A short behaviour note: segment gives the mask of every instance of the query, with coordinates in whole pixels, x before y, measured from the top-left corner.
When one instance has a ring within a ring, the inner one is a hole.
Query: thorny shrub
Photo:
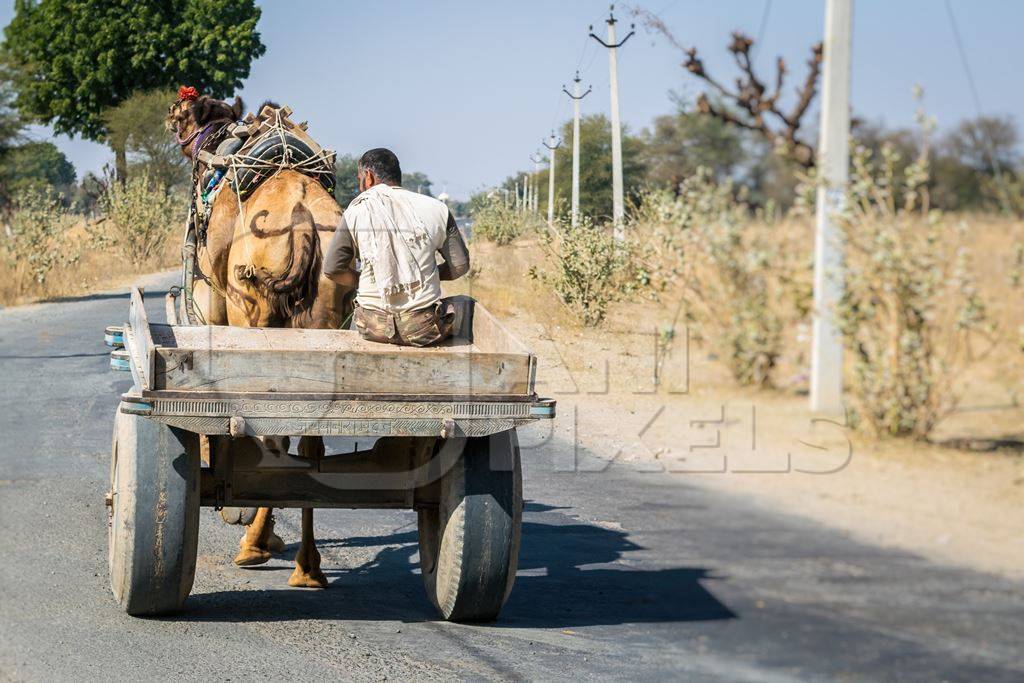
[[[792,227],[765,218],[775,212],[769,211],[754,221],[749,207],[730,182],[716,182],[709,171],[702,169],[681,184],[678,193],[651,190],[643,196],[633,222],[653,257],[656,279],[681,284],[685,312],[716,345],[737,381],[746,385],[767,386],[772,383],[772,373],[783,350],[783,332],[785,325],[807,308],[810,292],[806,263],[799,260],[803,251],[795,247],[789,233]]]
[[[952,226],[939,212],[929,210],[927,188],[929,173],[926,143],[919,158],[897,174],[899,154],[887,145],[876,159],[863,146],[854,149],[852,173],[839,223],[844,241],[845,265],[845,290],[835,314],[846,346],[853,356],[852,401],[855,421],[872,435],[907,435],[925,439],[940,419],[957,406],[956,380],[973,362],[992,349],[994,332],[972,274],[967,226],[962,222]]]
[[[25,192],[14,202],[7,224],[3,231],[3,254],[16,273],[18,294],[23,293],[30,281],[42,286],[51,271],[57,267],[66,267],[79,259],[79,248],[69,236],[69,231],[74,219],[63,206],[59,198],[50,191],[32,189]]]
[[[519,237],[542,228],[542,223],[539,215],[518,210],[503,197],[495,193],[483,200],[482,205],[473,212],[473,224],[472,233],[474,239],[479,238],[502,246],[509,244]]]
[[[93,227],[92,234],[95,244],[104,249],[112,247],[122,252],[133,265],[138,267],[151,262],[154,257],[163,253],[167,241],[174,231],[184,221],[183,208],[184,203],[180,197],[168,195],[164,188],[153,183],[146,173],[130,177],[126,183],[111,182],[99,199],[99,207],[105,218]]]
[[[562,303],[584,324],[590,326],[597,325],[603,320],[609,304],[636,290],[639,279],[633,247],[626,241],[616,241],[609,229],[594,224],[588,217],[581,216],[576,226],[560,222],[545,233],[542,243],[549,256],[549,267],[545,269],[530,268],[530,275],[543,281],[550,287]]]

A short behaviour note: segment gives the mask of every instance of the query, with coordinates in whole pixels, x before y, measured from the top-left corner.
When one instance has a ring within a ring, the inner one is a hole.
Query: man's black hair
[[[402,172],[398,158],[393,152],[385,148],[375,148],[364,153],[360,158],[358,164],[359,168],[372,171],[379,180],[386,183],[400,185],[402,181]]]

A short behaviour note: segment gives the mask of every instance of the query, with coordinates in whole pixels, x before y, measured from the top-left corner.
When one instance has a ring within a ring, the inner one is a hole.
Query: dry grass
[[[558,361],[579,385],[605,385],[603,364],[609,364],[608,384],[623,388],[624,393],[654,389],[655,352],[666,353],[660,373],[663,382],[656,390],[663,395],[686,375],[685,340],[690,339],[691,389],[695,395],[793,402],[793,411],[799,413],[808,389],[809,357],[809,316],[787,319],[774,372],[776,392],[741,387],[726,363],[728,351],[714,335],[707,335],[698,323],[685,320],[688,288],[669,279],[655,301],[642,295],[612,305],[600,328],[586,329],[543,283],[530,278],[526,273],[546,257],[537,239],[520,239],[503,248],[488,242],[471,244],[474,277],[448,284],[450,293],[469,293],[503,318],[518,319],[539,326],[558,348]],[[1024,320],[1024,308],[1019,305],[1021,290],[1011,284],[1018,266],[1013,245],[1020,242],[1024,226],[1018,221],[991,215],[952,216],[949,225],[965,220],[969,227],[973,266],[980,297],[985,301],[997,329],[998,343],[992,354],[956,378],[953,389],[961,395],[960,407],[940,422],[930,439],[937,441],[957,439],[1023,438],[1018,392],[1024,384],[1024,354],[1019,341]],[[772,228],[788,235],[805,235],[806,257],[796,256],[794,261],[810,263],[812,224],[811,218],[792,218]]]
[[[0,260],[0,306],[19,305],[47,299],[70,296],[78,296],[128,283],[138,275],[177,266],[180,262],[180,245],[173,239],[163,246],[160,252],[136,266],[130,264],[123,253],[112,247],[102,248],[95,246],[84,221],[80,221],[70,229],[67,238],[68,243],[80,251],[81,256],[77,262],[65,268],[57,268],[51,271],[43,283],[22,279],[15,265]],[[19,293],[19,281],[23,282]]]

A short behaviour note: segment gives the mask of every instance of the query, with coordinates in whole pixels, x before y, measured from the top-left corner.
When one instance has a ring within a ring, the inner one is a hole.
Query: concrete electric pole
[[[590,85],[585,93],[580,94],[580,80],[578,70],[573,80],[574,84],[573,93],[569,92],[563,84],[563,91],[574,101],[574,110],[572,152],[572,180],[571,203],[571,224],[574,228],[578,224],[579,210],[579,191],[580,169],[579,149],[580,129],[580,101],[592,91]]]
[[[812,411],[825,414],[840,415],[844,412],[842,397],[843,350],[841,337],[836,324],[835,310],[843,291],[843,262],[841,236],[834,217],[841,211],[847,183],[849,158],[852,0],[826,0],[822,102],[817,166],[821,175],[816,201],[815,261],[814,270],[814,309],[810,398]]]
[[[630,25],[630,33],[620,41],[616,43],[614,5],[611,5],[609,17],[606,21],[608,38],[606,42],[593,33],[593,26],[589,27],[591,37],[609,50],[609,85],[611,101],[613,199],[613,218],[615,238],[621,241],[624,237],[623,229],[624,213],[624,185],[622,163],[621,130],[618,96],[617,69],[617,49],[623,46],[635,32],[634,25]]]
[[[561,139],[557,139],[553,131],[551,131],[548,141],[542,143],[549,151],[549,181],[548,212],[548,225],[553,228],[554,222],[555,188],[555,164],[556,150],[561,146]]]
[[[533,213],[537,213],[539,205],[538,178],[540,164],[543,160],[543,157],[538,152],[531,155],[530,160],[534,163],[532,185],[533,183],[531,210]]]

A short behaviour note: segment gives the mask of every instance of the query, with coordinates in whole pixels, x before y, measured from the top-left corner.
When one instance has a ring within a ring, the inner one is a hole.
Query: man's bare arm
[[[357,287],[359,278],[359,274],[351,268],[354,258],[354,249],[349,229],[343,216],[341,223],[335,231],[324,253],[323,272],[324,276],[340,285],[348,287]]]
[[[453,215],[449,212],[448,222],[446,228],[446,237],[439,250],[444,263],[439,264],[439,276],[442,281],[454,280],[469,272],[470,262],[468,250]]]

